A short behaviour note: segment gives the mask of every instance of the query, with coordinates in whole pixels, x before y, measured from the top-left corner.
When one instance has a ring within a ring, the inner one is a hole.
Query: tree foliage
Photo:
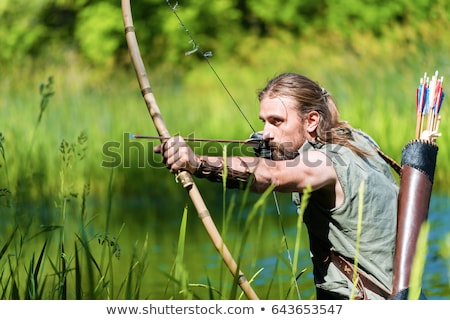
[[[445,28],[450,22],[450,6],[448,0],[319,0],[315,1],[301,0],[274,1],[270,0],[226,0],[220,1],[198,0],[181,0],[177,1],[155,0],[136,0],[131,3],[135,25],[141,48],[153,62],[168,62],[179,61],[179,56],[193,49],[188,36],[173,13],[172,8],[178,14],[203,51],[220,50],[226,56],[239,53],[234,51],[244,39],[276,38],[287,34],[300,39],[306,34],[322,35],[328,33],[338,34],[348,41],[352,41],[352,35],[359,32],[368,33],[376,37],[384,37],[391,28],[403,27],[419,35],[421,26],[428,23]],[[16,0],[14,1],[2,1],[0,5],[0,17],[2,24],[0,31],[0,42],[2,46],[0,53],[0,62],[28,57],[45,56],[51,57],[59,52],[53,49],[73,50],[86,60],[96,65],[103,65],[108,62],[118,63],[126,50],[120,4],[119,0]]]
[[[114,56],[123,41],[122,34],[123,27],[118,23],[122,18],[120,9],[113,5],[107,2],[98,2],[83,9],[77,16],[77,22],[74,35],[77,40],[81,52],[89,59],[95,63],[101,64]]]
[[[40,22],[33,13],[42,10],[42,1],[36,1],[30,2],[26,0],[8,1],[2,1],[0,4],[0,19],[2,22],[2,28],[0,28],[0,42],[2,45],[2,50],[0,50],[0,58],[2,62],[9,61],[21,56],[34,53],[38,47],[38,44],[45,34],[46,30],[44,26]]]

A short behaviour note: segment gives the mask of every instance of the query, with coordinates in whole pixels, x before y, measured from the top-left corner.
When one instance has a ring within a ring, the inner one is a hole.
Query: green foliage
[[[97,64],[104,64],[113,58],[122,41],[123,27],[120,23],[122,18],[121,9],[107,2],[102,1],[91,5],[85,8],[78,16],[77,25],[75,32],[75,37],[79,42],[81,50],[88,59]]]
[[[255,37],[261,39],[276,39],[288,36],[305,41],[308,34],[315,41],[327,34],[334,35],[337,42],[341,36],[347,41],[339,41],[342,47],[349,44],[357,45],[355,36],[362,33],[384,38],[398,28],[408,31],[402,34],[402,41],[415,41],[430,35],[438,42],[437,31],[447,29],[450,19],[449,1],[443,0],[396,1],[382,0],[322,0],[318,1],[298,0],[281,1],[257,0],[241,1],[237,0],[223,1],[194,0],[190,1],[169,1],[170,8],[165,0],[132,1],[133,17],[141,48],[152,63],[179,63],[184,53],[192,50],[188,37],[176,18],[171,13],[172,8],[178,13],[203,52],[211,51],[223,61],[234,55],[245,59],[246,52],[240,52],[235,49],[245,45],[244,39]],[[120,3],[114,0],[91,1],[41,0],[32,1],[19,0],[0,3],[0,17],[4,25],[0,32],[0,41],[3,45],[0,54],[0,61],[8,61],[13,58],[32,57],[38,55],[58,57],[54,49],[73,50],[96,65],[121,63],[126,51],[124,39]],[[192,59],[181,62],[187,66],[192,65]]]
[[[339,30],[344,30],[347,35],[354,30],[367,31],[373,31],[374,33],[379,35],[386,26],[391,25],[396,22],[396,18],[400,23],[405,10],[405,4],[400,1],[389,1],[383,0],[379,1],[367,0],[363,1],[357,0],[343,1],[345,0],[339,0],[335,1],[329,1],[328,6],[328,12],[327,19],[329,27],[338,29]]]
[[[41,11],[46,0],[37,0],[32,2],[25,0],[19,0],[15,1],[2,1],[0,4],[0,19],[2,22],[2,26],[0,29],[0,42],[2,45],[0,52],[0,61],[7,62],[5,61],[19,60],[24,57],[31,54],[36,50],[40,40],[44,37],[46,30],[45,28],[36,17],[35,13]]]
[[[448,11],[448,2],[444,1],[436,1],[424,0],[411,2],[407,0],[399,0],[395,1],[383,0],[337,0],[333,1],[327,1],[327,13],[324,17],[328,30],[338,30],[348,36],[357,31],[368,32],[380,36],[390,32],[393,27],[397,25],[406,28],[412,27],[415,34],[420,32],[419,27],[421,23],[428,21],[434,26],[433,20],[446,21],[445,12]]]
[[[196,0],[193,6],[192,4],[185,6],[183,2],[170,1],[171,6],[160,12],[163,17],[161,34],[166,36],[166,48],[164,60],[173,63],[180,63],[180,57],[196,48],[200,52],[205,52],[212,51],[214,55],[219,54],[227,53],[231,47],[235,42],[235,34],[241,30],[238,28],[242,13],[233,5],[233,1],[218,1],[213,3],[207,0]],[[194,48],[191,42],[191,36],[200,47]],[[216,51],[219,49],[224,51],[219,53]],[[170,13],[171,9],[175,16]]]
[[[291,0],[280,2],[267,0],[259,1],[251,0],[246,3],[253,18],[259,22],[262,35],[276,36],[278,31],[281,29],[285,29],[297,35],[304,33],[306,29],[310,29],[318,25],[318,22],[324,18],[326,0],[312,1],[304,0],[300,1],[296,0]]]

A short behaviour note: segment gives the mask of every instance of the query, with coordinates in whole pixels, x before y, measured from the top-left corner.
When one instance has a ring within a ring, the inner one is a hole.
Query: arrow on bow
[[[242,271],[239,270],[238,266],[224,242],[214,223],[199,191],[190,173],[186,171],[180,171],[176,175],[188,193],[206,230],[219,254],[222,256],[223,260],[232,274],[237,280],[239,285],[248,299],[256,300],[258,297],[250,285]],[[135,70],[142,94],[148,110],[159,136],[164,137],[171,137],[166,126],[152,91],[150,84],[140,52],[135,32],[132,18],[130,0],[122,0],[122,12],[127,43],[132,63]],[[161,138],[162,143],[168,138]]]

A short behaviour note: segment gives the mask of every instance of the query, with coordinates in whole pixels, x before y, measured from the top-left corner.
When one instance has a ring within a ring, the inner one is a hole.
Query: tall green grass
[[[126,227],[123,223],[116,235],[110,231],[119,226],[112,221],[113,183],[113,169],[109,174],[105,197],[107,202],[104,214],[92,215],[88,206],[91,193],[91,182],[84,173],[87,150],[88,136],[82,131],[74,141],[62,140],[59,145],[59,157],[56,195],[53,196],[54,207],[44,206],[36,211],[31,207],[25,207],[32,201],[39,204],[27,188],[39,183],[33,176],[34,172],[28,169],[28,164],[33,162],[33,158],[27,156],[17,183],[22,193],[12,196],[5,192],[1,195],[11,197],[10,201],[2,203],[3,222],[2,233],[7,235],[0,252],[0,262],[2,266],[0,281],[3,299],[146,299],[150,298],[165,299],[222,298],[231,299],[242,298],[242,294],[237,289],[237,277],[233,283],[225,280],[228,274],[220,273],[218,289],[213,285],[218,279],[214,276],[205,283],[190,282],[188,269],[184,267],[185,259],[184,254],[187,224],[187,207],[184,211],[179,232],[175,258],[170,273],[165,273],[160,266],[152,267],[148,257],[156,242],[154,238],[151,244],[147,235],[142,245],[129,245],[130,239],[126,248],[133,251],[124,253],[121,234]],[[270,189],[266,194],[258,200],[250,213],[244,218],[245,208],[241,206],[239,216],[246,221],[239,241],[231,241],[240,258],[244,251],[245,242],[253,235],[253,222],[258,217],[260,227],[253,242],[262,239],[262,224],[264,216],[264,204]],[[33,139],[25,155],[29,155],[37,139],[36,133],[45,114],[45,108],[40,107],[33,133]],[[154,288],[156,281],[152,280],[150,289],[146,280],[147,273],[154,277],[154,272],[159,272],[166,279],[167,284],[158,288]],[[49,81],[47,85],[49,95],[41,90],[41,106],[49,106],[49,97],[54,93],[50,88],[53,83]],[[5,166],[7,162],[7,149],[2,140],[1,149]],[[118,261],[127,257],[128,268],[122,264],[117,269]],[[233,214],[232,210],[224,214],[224,220],[230,225],[229,215]],[[22,186],[24,180],[29,180],[28,184]],[[254,255],[252,265],[256,264]],[[223,236],[228,237],[225,230]],[[250,281],[257,277],[256,273]],[[224,230],[228,229],[224,223]]]

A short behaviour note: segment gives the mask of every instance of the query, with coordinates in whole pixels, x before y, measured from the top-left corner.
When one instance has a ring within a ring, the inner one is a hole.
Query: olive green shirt
[[[390,291],[392,287],[392,274],[396,232],[398,185],[388,164],[379,156],[374,148],[375,144],[370,137],[358,130],[353,130],[354,145],[365,151],[370,151],[370,157],[361,157],[347,147],[334,144],[318,144],[307,142],[299,149],[300,154],[310,150],[317,150],[323,152],[330,161],[329,165],[333,165],[344,193],[344,199],[341,205],[330,210],[325,208],[321,204],[321,199],[316,192],[312,192],[303,219],[309,233],[310,247],[314,269],[314,278],[317,288],[338,294],[344,297],[349,297],[353,286],[346,276],[329,261],[329,251],[333,250],[342,255],[354,260],[357,254],[358,268],[364,271],[371,277],[382,283]],[[362,219],[358,254],[356,251],[358,227],[358,215],[360,196],[360,188],[363,184],[364,189],[362,196]],[[301,199],[299,193],[293,193],[293,201],[299,207]],[[383,299],[372,292],[368,292],[369,299]]]

